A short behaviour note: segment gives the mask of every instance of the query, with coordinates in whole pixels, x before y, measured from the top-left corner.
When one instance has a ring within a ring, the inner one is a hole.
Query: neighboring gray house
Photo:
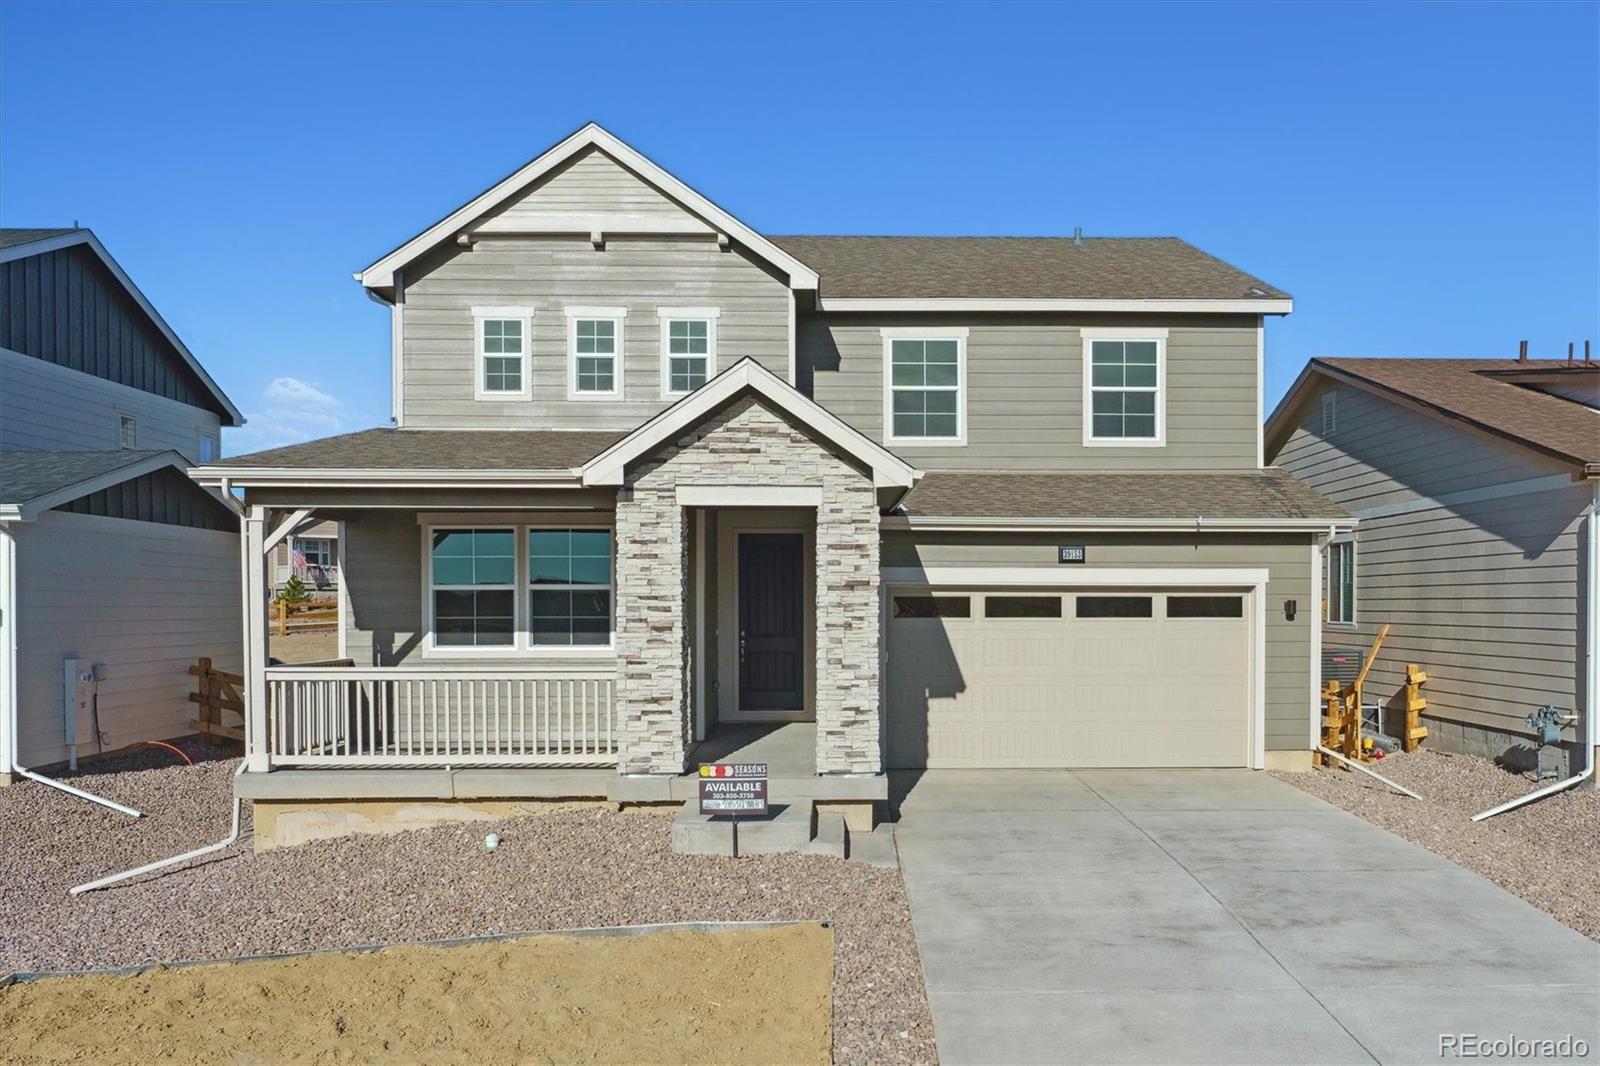
[[[37,766],[191,731],[193,678],[186,671],[202,655],[228,671],[240,668],[239,518],[230,506],[186,477],[188,464],[216,460],[220,427],[242,424],[241,415],[90,231],[75,229],[0,229],[0,779],[17,764]],[[69,659],[94,680],[82,686],[67,680]]]
[[[1330,643],[1365,646],[1384,622],[1393,627],[1374,667],[1370,691],[1388,697],[1402,682],[1407,662],[1419,663],[1426,672],[1428,747],[1493,756],[1532,740],[1525,716],[1547,703],[1580,720],[1565,732],[1569,753],[1596,743],[1582,735],[1582,721],[1596,690],[1597,507],[1600,503],[1600,363],[1561,360],[1320,358],[1312,360],[1266,424],[1266,456],[1357,516],[1359,530],[1335,537],[1328,554],[1325,637]]]
[[[284,538],[273,551],[269,572],[270,589],[275,592],[292,576],[299,576],[307,592],[316,600],[331,599],[337,594],[339,566],[339,526],[333,522],[322,522],[307,526],[295,535]]]
[[[812,801],[864,825],[887,794],[886,767],[1308,766],[1315,723],[1319,539],[1350,526],[1346,511],[1261,462],[1262,321],[1292,310],[1287,294],[1177,239],[764,237],[599,127],[588,125],[356,275],[369,294],[392,307],[395,425],[208,464],[192,473],[205,484],[244,490],[249,557],[260,559],[311,521],[339,522],[345,667],[268,667],[259,614],[246,619],[251,743],[241,793],[256,800],[257,836],[294,838],[283,816],[328,826],[332,800],[349,800],[349,825],[384,817],[397,800],[599,796],[632,802],[686,797],[685,768],[721,754],[770,762],[775,796]],[[267,567],[253,566],[247,602],[259,602]]]

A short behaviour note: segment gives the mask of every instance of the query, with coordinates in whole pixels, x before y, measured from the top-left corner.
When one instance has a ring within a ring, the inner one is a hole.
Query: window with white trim
[[[200,463],[208,463],[216,459],[216,439],[207,435],[201,435],[198,439],[198,455]]]
[[[475,308],[473,312],[477,352],[475,394],[478,399],[507,399],[526,398],[530,393],[530,366],[532,310],[520,308]]]
[[[134,415],[122,414],[119,418],[119,448],[132,450],[138,448],[138,420]]]
[[[609,646],[612,642],[613,563],[612,556],[612,531],[608,528],[529,528],[528,533],[529,630],[531,647],[562,646]]]
[[[1326,621],[1333,624],[1355,624],[1356,567],[1354,539],[1336,539],[1328,545],[1326,583],[1325,587]]]
[[[516,641],[516,531],[511,528],[433,528],[429,535],[429,593],[434,647],[443,648],[513,648]]]
[[[1158,443],[1162,438],[1161,383],[1165,338],[1105,337],[1086,335],[1089,410],[1086,414],[1086,440],[1095,442]]]
[[[956,334],[942,335],[931,333],[912,336],[885,330],[887,394],[887,440],[899,442],[962,442],[964,438],[964,404],[963,385],[965,336]]]
[[[662,309],[659,313],[662,325],[662,395],[667,396],[683,396],[699,388],[715,374],[716,352],[717,311],[713,309]]]
[[[329,568],[333,565],[334,552],[331,538],[319,537],[295,537],[296,549],[303,558],[305,565]]]
[[[622,395],[622,340],[624,311],[620,309],[569,309],[569,395],[576,397],[613,397]]]

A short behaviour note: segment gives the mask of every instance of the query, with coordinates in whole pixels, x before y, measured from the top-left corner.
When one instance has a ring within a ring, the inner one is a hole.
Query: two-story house
[[[1291,311],[1287,294],[1177,239],[784,237],[762,235],[601,128],[589,124],[360,272],[358,282],[392,310],[394,425],[202,466],[201,481],[244,493],[252,558],[313,520],[341,527],[344,667],[267,667],[258,613],[248,617],[251,745],[241,793],[257,799],[257,834],[273,834],[271,810],[309,800],[603,795],[620,802],[686,798],[685,768],[714,755],[769,761],[775,798],[810,799],[862,826],[886,794],[886,767],[1257,767],[1308,762],[1315,719],[1319,539],[1350,524],[1343,510],[1261,461],[1262,321]],[[598,767],[506,775],[483,768]],[[393,767],[394,775],[341,773],[348,767]]]
[[[76,762],[76,756],[192,732],[191,667],[203,656],[229,672],[240,666],[239,517],[224,501],[187,478],[188,465],[217,460],[221,427],[241,425],[243,416],[89,229],[0,229],[0,780],[31,766]]]

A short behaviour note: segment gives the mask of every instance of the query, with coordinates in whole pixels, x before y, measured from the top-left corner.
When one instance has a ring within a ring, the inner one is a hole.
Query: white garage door
[[[900,588],[890,589],[885,756],[890,768],[1063,767],[1194,767],[1247,765],[1250,700],[1249,595],[1223,590],[948,591]]]

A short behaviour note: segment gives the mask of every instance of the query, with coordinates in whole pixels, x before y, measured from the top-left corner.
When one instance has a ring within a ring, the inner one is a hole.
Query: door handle
[[[746,632],[741,628],[739,636],[739,660],[742,664],[746,658]]]

